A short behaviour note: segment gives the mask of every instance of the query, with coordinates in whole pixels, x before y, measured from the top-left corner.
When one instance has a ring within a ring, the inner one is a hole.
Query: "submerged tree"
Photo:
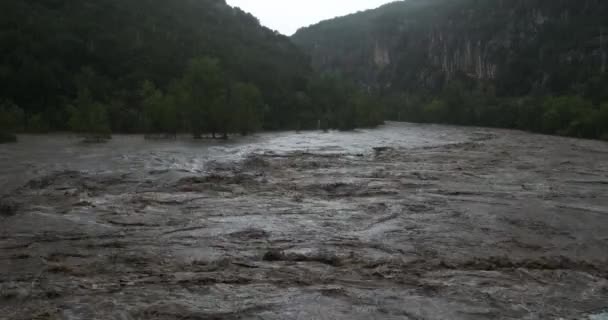
[[[351,130],[360,127],[373,127],[382,124],[384,113],[382,105],[379,101],[379,97],[370,89],[357,86],[353,81],[346,80],[339,76],[333,75],[324,75],[319,79],[313,80],[310,91],[313,98],[313,104],[320,104],[322,107],[322,112],[327,120],[327,128],[335,128],[341,130]]]
[[[300,91],[295,93],[294,100],[294,104],[296,115],[296,128],[298,131],[307,128],[315,128],[317,125],[317,119],[314,112],[313,107],[312,101],[309,95],[306,92]]]
[[[144,122],[144,126],[148,135],[164,135],[164,137],[174,137],[176,136],[179,124],[179,118],[177,110],[175,106],[175,100],[172,96],[163,94],[152,82],[147,81],[142,84],[141,93],[143,113]]]
[[[598,121],[600,129],[600,138],[603,140],[607,140],[608,142],[608,103],[605,103],[600,106],[598,113],[597,121]]]
[[[7,101],[0,104],[0,143],[17,142],[16,131],[20,129],[21,123],[23,120],[23,110],[10,101]]]
[[[448,106],[446,102],[440,99],[434,99],[423,107],[423,112],[425,121],[430,122],[438,122],[442,123],[449,122],[448,113]]]
[[[351,99],[351,102],[354,108],[355,119],[354,126],[357,127],[372,127],[377,125],[383,122],[383,110],[377,100],[372,94],[361,91],[359,91],[353,95]]]
[[[543,105],[544,113],[542,119],[542,128],[543,132],[551,134],[559,134],[563,135],[575,133],[576,129],[572,126],[576,120],[582,114],[593,110],[593,107],[591,103],[578,96],[563,96],[559,97],[550,97],[546,99]]]
[[[249,134],[261,128],[262,124],[262,112],[263,100],[260,91],[254,84],[237,83],[232,86],[230,93],[230,99],[231,123],[230,127],[231,131],[237,132],[243,135]]]
[[[84,89],[79,92],[77,99],[76,97],[74,104],[68,107],[70,115],[69,126],[75,132],[82,134],[87,142],[102,142],[111,138],[111,132],[108,119],[106,107],[102,104],[93,100],[88,90]]]
[[[219,120],[222,114],[224,106],[221,102],[225,99],[226,86],[226,78],[219,64],[219,60],[207,57],[192,59],[183,77],[178,81],[172,85],[171,92],[173,101],[181,108],[187,111],[189,126],[190,130],[195,138],[201,138],[203,133],[211,133],[213,137],[221,130]]]

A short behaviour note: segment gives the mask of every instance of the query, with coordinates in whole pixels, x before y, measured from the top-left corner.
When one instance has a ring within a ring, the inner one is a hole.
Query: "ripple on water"
[[[608,311],[597,314],[591,315],[588,318],[588,320],[608,320]]]

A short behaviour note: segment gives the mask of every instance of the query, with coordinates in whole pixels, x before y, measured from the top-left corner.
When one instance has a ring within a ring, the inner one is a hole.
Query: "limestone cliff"
[[[312,55],[314,68],[323,71],[338,71],[364,85],[397,90],[437,90],[455,79],[492,82],[501,94],[527,94],[534,91],[561,92],[580,89],[581,85],[596,82],[606,83],[606,75],[608,36],[608,0],[406,0],[392,3],[379,8],[327,21],[299,30],[292,39]]]

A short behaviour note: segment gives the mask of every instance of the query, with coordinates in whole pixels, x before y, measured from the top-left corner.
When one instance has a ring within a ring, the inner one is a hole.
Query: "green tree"
[[[515,103],[517,110],[517,115],[516,128],[523,130],[528,130],[536,132],[541,132],[543,124],[542,125],[544,111],[542,97],[530,96],[532,97],[525,97],[517,99]]]
[[[470,92],[463,82],[456,80],[454,80],[447,85],[442,94],[443,101],[445,101],[445,107],[442,114],[437,114],[443,123],[466,124],[472,113],[469,109],[472,105],[466,102],[471,96]]]
[[[234,131],[239,133],[242,135],[246,135],[260,129],[262,124],[262,111],[263,101],[262,96],[259,90],[255,85],[247,83],[235,83],[232,87],[230,93],[230,107],[232,112],[231,116],[232,122],[231,126]]]
[[[351,99],[355,112],[355,120],[354,125],[357,127],[373,127],[383,122],[383,116],[384,112],[378,102],[378,98],[368,93],[359,90],[352,95]]]
[[[445,123],[449,121],[449,111],[448,106],[446,102],[440,99],[434,99],[424,106],[423,110],[424,118],[426,122],[434,122]]]
[[[294,97],[294,102],[296,117],[296,130],[302,130],[306,128],[315,128],[316,119],[311,98],[306,92],[302,91],[297,91]]]
[[[579,96],[561,96],[559,97],[548,97],[545,101],[543,105],[544,112],[542,120],[542,130],[546,133],[555,134],[555,133],[564,135],[577,133],[576,127],[580,125],[573,122],[583,114],[587,112],[592,112],[593,108],[592,104]]]
[[[141,91],[142,103],[145,127],[148,134],[163,134],[167,136],[175,136],[177,132],[179,123],[179,119],[175,104],[174,98],[169,95],[164,95],[151,81],[145,81],[142,85]]]
[[[190,130],[195,138],[201,138],[203,133],[211,133],[215,139],[217,133],[222,130],[222,120],[225,116],[226,109],[225,102],[226,97],[227,81],[224,73],[220,66],[219,60],[207,57],[203,57],[192,60],[184,76],[174,85],[172,90],[173,98],[176,104],[185,110],[187,110],[189,121]]]
[[[21,129],[21,125],[23,121],[23,110],[13,103],[8,101],[6,101],[0,104],[0,143],[11,142],[16,142],[17,138],[15,132]]]
[[[26,128],[28,132],[36,133],[40,134],[44,133],[48,133],[50,130],[50,126],[49,122],[47,118],[44,114],[40,113],[36,113],[28,118]]]
[[[83,89],[79,93],[73,104],[68,107],[71,116],[69,122],[70,128],[75,132],[82,134],[85,138],[86,141],[95,142],[101,142],[111,138],[111,130],[109,124],[106,107],[102,103],[92,100],[89,90]]]
[[[345,81],[340,76],[333,74],[324,74],[311,80],[311,83],[309,91],[311,95],[313,105],[315,105],[315,115],[321,121],[323,130],[332,128],[336,128],[345,130],[352,129],[356,118],[355,109],[352,103],[351,95],[355,88]]]
[[[608,103],[605,103],[600,106],[599,111],[597,116],[597,120],[599,125],[600,130],[600,138],[604,140],[608,140]]]
[[[22,107],[29,118],[51,130],[66,129],[71,115],[63,109],[73,101],[80,90],[88,89],[92,100],[104,102],[107,106],[112,130],[132,132],[147,131],[139,88],[143,82],[150,79],[163,93],[174,93],[172,82],[188,73],[188,61],[203,56],[213,56],[221,59],[223,72],[236,81],[256,84],[269,106],[274,122],[267,120],[268,127],[280,127],[288,124],[293,113],[288,112],[289,99],[297,90],[304,90],[307,78],[312,72],[308,57],[286,37],[260,25],[257,19],[237,8],[230,7],[223,1],[210,0],[190,1],[145,0],[137,1],[104,0],[35,0],[31,1],[0,1],[0,97],[10,99]],[[202,134],[210,124],[205,114],[208,109],[189,124],[180,123],[180,130],[192,130]],[[177,110],[181,120],[190,120],[182,106],[180,101]],[[193,95],[204,95],[204,89],[196,88]],[[206,104],[214,103],[205,97]],[[229,88],[223,85],[224,92]]]

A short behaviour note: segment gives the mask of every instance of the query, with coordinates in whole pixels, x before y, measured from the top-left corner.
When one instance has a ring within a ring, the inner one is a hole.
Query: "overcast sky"
[[[287,35],[292,35],[298,28],[311,25],[320,21],[339,16],[345,15],[359,11],[378,7],[383,4],[395,1],[393,0],[226,0],[230,5],[239,7],[245,11],[249,12],[258,18],[263,25]]]

